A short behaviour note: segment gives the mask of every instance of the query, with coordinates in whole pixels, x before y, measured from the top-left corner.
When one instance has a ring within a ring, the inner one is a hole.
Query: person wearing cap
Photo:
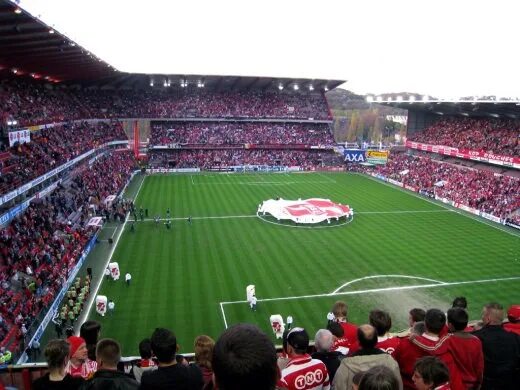
[[[506,331],[503,327],[503,306],[495,302],[484,305],[482,312],[482,319],[483,327],[472,333],[481,340],[484,357],[484,375],[482,389],[514,389],[518,387],[517,375],[520,368],[520,336],[514,333]]]
[[[330,385],[329,374],[325,365],[321,360],[313,359],[307,352],[309,345],[309,336],[304,328],[295,327],[288,332],[287,337],[287,351],[289,358],[286,368],[282,370],[280,379],[277,386],[285,389],[294,390],[303,390],[307,389],[320,390],[330,390]]]
[[[504,323],[503,328],[507,331],[515,333],[520,336],[520,305],[512,305],[509,309],[507,313],[508,320],[509,322]]]
[[[88,352],[85,341],[82,337],[74,336],[70,336],[67,340],[70,345],[70,350],[69,354],[70,360],[66,368],[67,373],[74,377],[81,377],[85,379],[89,378],[97,369],[97,365],[96,361],[92,361],[88,359]]]
[[[359,327],[357,331],[357,337],[361,348],[357,351],[343,359],[336,373],[333,384],[335,389],[351,389],[353,384],[353,378],[356,373],[366,371],[376,366],[384,366],[391,370],[398,379],[399,389],[403,389],[403,385],[400,374],[399,366],[395,360],[387,353],[376,347],[378,342],[378,335],[377,331],[372,325],[364,324]]]

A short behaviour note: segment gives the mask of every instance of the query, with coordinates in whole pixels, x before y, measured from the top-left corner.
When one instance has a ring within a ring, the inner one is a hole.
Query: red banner
[[[490,153],[466,149],[460,149],[446,146],[425,144],[411,141],[406,141],[405,146],[410,148],[435,153],[466,159],[468,159],[485,162],[492,164],[512,167],[520,170],[520,158],[517,157],[498,155]]]

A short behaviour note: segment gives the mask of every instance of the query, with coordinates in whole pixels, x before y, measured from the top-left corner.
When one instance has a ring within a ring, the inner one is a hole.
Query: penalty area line
[[[497,278],[476,280],[464,281],[448,282],[425,284],[419,285],[401,286],[380,288],[360,290],[344,292],[330,293],[307,295],[295,296],[272,298],[258,299],[258,302],[266,302],[275,301],[292,300],[313,298],[330,297],[338,296],[357,295],[371,293],[394,291],[398,291],[418,289],[426,288],[441,287],[471,284],[479,284],[503,281],[520,280],[520,276],[512,276],[514,277]],[[226,305],[242,303],[247,303],[247,300],[242,300],[238,301],[230,301],[220,302],[221,305]]]

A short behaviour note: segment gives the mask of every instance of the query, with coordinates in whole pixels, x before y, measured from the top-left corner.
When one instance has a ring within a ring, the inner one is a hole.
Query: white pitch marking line
[[[228,327],[227,320],[225,314],[224,307],[223,309],[223,304],[221,301],[220,306],[224,322],[224,323],[226,330]]]
[[[354,295],[379,292],[394,291],[439,287],[453,286],[457,285],[485,283],[503,281],[516,280],[520,280],[520,276],[515,276],[513,277],[497,278],[465,281],[449,282],[430,284],[405,286],[381,288],[361,290],[336,293],[331,293],[295,296],[272,298],[258,299],[258,302],[305,299],[310,298],[315,298],[335,296]],[[242,303],[247,303],[247,301],[228,301],[224,302],[219,302],[223,305]]]
[[[423,280],[439,284],[444,284],[447,282],[444,282],[428,278],[421,277],[417,276],[401,275],[371,275],[373,276],[368,276],[352,280],[342,285],[330,293],[330,295],[338,293],[341,290],[345,287],[346,287],[357,282],[370,279],[385,278],[393,278],[414,279]]]
[[[88,305],[87,310],[83,311],[83,317],[81,321],[77,321],[78,324],[82,324],[86,319],[90,313],[91,309],[101,285],[105,277],[103,272],[94,290],[94,293],[90,295],[90,297]],[[104,267],[106,269],[111,260],[120,239],[124,230],[125,226],[128,221],[128,216],[129,218],[130,213],[128,213],[122,226],[113,244],[109,255],[106,263]],[[145,176],[140,184],[140,185],[134,199],[135,200],[137,199],[140,191],[145,180],[147,176]]]
[[[377,211],[355,212],[355,214],[395,214],[424,213],[443,213],[452,212],[452,210],[415,210],[406,211],[408,210],[405,210],[401,211]]]

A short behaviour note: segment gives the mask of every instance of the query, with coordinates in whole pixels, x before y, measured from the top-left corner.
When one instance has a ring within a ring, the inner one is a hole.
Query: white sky
[[[188,0],[20,0],[20,6],[69,37],[121,71],[145,73],[298,77],[349,80],[343,87],[359,93],[412,92],[447,97],[479,95],[520,96],[520,58],[519,29],[520,0],[430,0],[342,0]]]

